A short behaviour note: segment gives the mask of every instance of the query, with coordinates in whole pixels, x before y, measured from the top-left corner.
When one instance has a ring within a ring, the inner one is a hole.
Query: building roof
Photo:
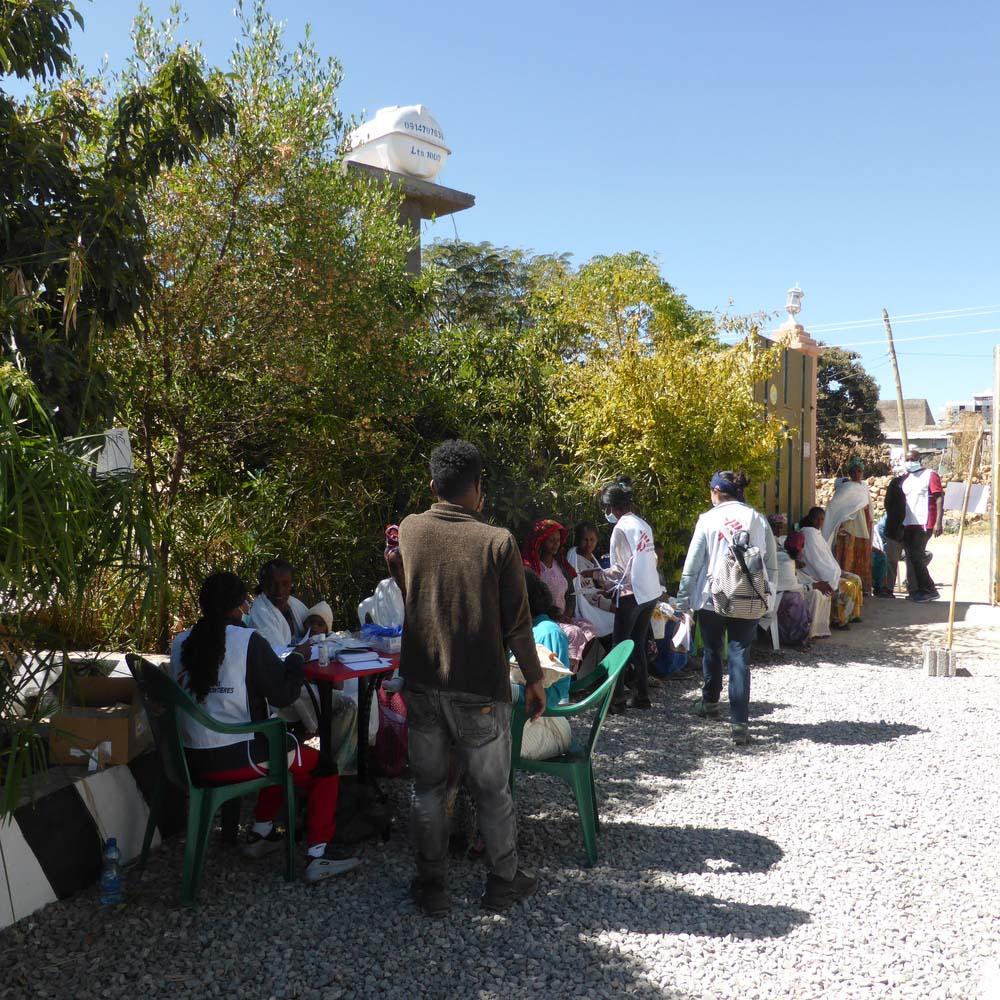
[[[904,409],[907,428],[908,432],[928,427],[936,426],[932,412],[926,399],[904,399]],[[877,407],[883,418],[882,429],[884,433],[900,431],[896,399],[891,400],[878,400]]]

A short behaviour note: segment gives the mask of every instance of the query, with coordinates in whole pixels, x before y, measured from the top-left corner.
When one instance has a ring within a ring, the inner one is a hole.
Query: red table
[[[382,679],[390,675],[399,666],[399,654],[379,654],[389,661],[388,665],[381,664],[355,669],[332,658],[328,666],[320,666],[317,659],[308,661],[304,669],[306,680],[316,684],[319,692],[319,706],[320,710],[319,729],[321,752],[330,762],[334,759],[330,742],[330,733],[332,717],[332,693],[335,684],[352,679],[358,679],[358,733],[357,762],[358,780],[363,783],[369,779],[367,769],[369,715],[372,694]]]

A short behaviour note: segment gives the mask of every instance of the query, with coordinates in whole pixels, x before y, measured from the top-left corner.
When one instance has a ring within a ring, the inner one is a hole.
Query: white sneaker
[[[314,883],[326,878],[347,873],[360,865],[361,859],[355,855],[351,855],[341,849],[328,847],[327,852],[324,856],[316,858],[309,858],[303,876],[308,883]]]
[[[262,858],[282,848],[285,843],[285,835],[283,830],[274,827],[267,836],[262,836],[251,829],[248,833],[245,841],[240,852],[246,857],[254,859]]]

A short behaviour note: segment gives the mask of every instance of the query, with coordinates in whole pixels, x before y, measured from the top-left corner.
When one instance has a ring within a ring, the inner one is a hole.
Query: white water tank
[[[444,136],[439,124],[423,105],[385,107],[378,110],[372,118],[351,132],[348,137],[350,151],[346,154],[347,159],[428,181],[434,181],[451,152],[444,143]]]

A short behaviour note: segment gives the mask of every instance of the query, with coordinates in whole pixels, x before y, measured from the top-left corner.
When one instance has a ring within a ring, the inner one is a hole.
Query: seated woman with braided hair
[[[269,704],[280,708],[294,703],[303,687],[304,646],[281,660],[256,630],[243,625],[242,615],[249,598],[246,586],[234,573],[220,572],[206,578],[199,593],[201,616],[192,628],[177,635],[171,647],[170,674],[213,718],[226,723],[241,724],[269,719]],[[333,766],[323,760],[318,752],[289,737],[288,764],[295,786],[308,795],[307,832],[308,857],[303,877],[310,883],[354,869],[360,859],[333,843],[340,778]],[[198,784],[226,784],[250,780],[267,772],[269,753],[267,737],[250,734],[231,735],[214,732],[181,713],[181,734],[191,775]],[[273,825],[283,802],[282,788],[273,785],[260,792],[254,813],[254,821],[243,846],[244,855],[257,859],[284,846],[284,833]]]

